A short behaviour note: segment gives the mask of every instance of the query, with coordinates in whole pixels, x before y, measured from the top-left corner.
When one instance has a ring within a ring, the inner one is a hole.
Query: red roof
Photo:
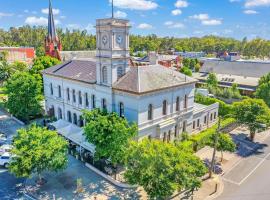
[[[19,52],[26,53],[26,57],[30,59],[34,59],[35,55],[35,49],[32,47],[0,47],[0,51],[15,51]]]

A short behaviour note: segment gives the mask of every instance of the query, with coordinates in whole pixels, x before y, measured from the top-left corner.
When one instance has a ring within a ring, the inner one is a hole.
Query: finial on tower
[[[112,0],[112,18],[114,18],[114,0]]]

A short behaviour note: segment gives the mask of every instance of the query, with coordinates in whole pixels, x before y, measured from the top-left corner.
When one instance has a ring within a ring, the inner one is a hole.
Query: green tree
[[[30,69],[30,73],[33,74],[41,74],[42,70],[44,70],[48,68],[56,65],[61,63],[58,59],[50,57],[51,56],[41,56],[43,57],[38,57],[34,59],[32,68]]]
[[[168,199],[175,191],[188,190],[193,190],[201,186],[201,177],[205,174],[207,170],[201,160],[189,151],[184,150],[170,143],[164,143],[158,140],[153,140],[151,141],[146,139],[141,142],[137,142],[133,141],[129,147],[126,162],[127,169],[125,175],[126,180],[131,184],[142,186],[151,199]]]
[[[209,73],[209,74],[206,81],[208,87],[211,87],[216,88],[218,85],[218,80],[216,74],[212,73]]]
[[[20,72],[24,71],[27,71],[28,67],[28,65],[24,62],[18,61],[16,61],[12,63],[10,67],[11,67],[12,72],[14,73],[18,71],[22,71]]]
[[[58,171],[64,169],[67,165],[67,142],[54,131],[47,130],[46,128],[41,128],[34,125],[27,129],[20,129],[14,139],[13,145],[12,154],[17,155],[13,157],[9,167],[9,171],[17,177],[26,177],[28,178],[32,175],[36,173],[39,177],[39,181],[41,181],[41,176],[44,171]]]
[[[94,109],[96,110],[90,111],[85,110],[83,113],[83,117],[86,122],[84,129],[84,133],[86,137],[87,141],[88,141],[96,146],[96,150],[95,155],[96,159],[109,158],[115,166],[116,165],[122,163],[124,158],[127,151],[128,144],[131,139],[136,136],[137,132],[137,126],[134,124],[130,125],[126,119],[121,117],[115,113],[107,113],[106,111],[102,111],[98,109]]]
[[[9,64],[5,61],[0,61],[0,81],[2,82],[7,80],[11,75],[12,71]]]
[[[180,72],[188,76],[192,76],[192,72],[189,68],[185,67],[181,67]]]
[[[256,97],[264,100],[266,104],[270,107],[270,73],[268,73],[268,74],[262,77],[259,81],[259,85],[256,91],[255,95]]]
[[[42,84],[40,76],[34,76],[26,72],[17,72],[13,75],[12,75],[5,85],[6,87],[6,91],[8,98],[6,105],[10,113],[22,120],[28,123],[32,116],[36,116],[40,114],[42,109],[41,105],[42,95]]]
[[[250,138],[253,142],[255,135],[256,131],[260,130],[262,128],[262,124],[269,126],[270,120],[270,110],[263,100],[257,99],[246,99],[240,102],[235,102],[233,105],[234,116],[237,120],[239,124],[244,125],[245,125],[249,128],[250,132]]]

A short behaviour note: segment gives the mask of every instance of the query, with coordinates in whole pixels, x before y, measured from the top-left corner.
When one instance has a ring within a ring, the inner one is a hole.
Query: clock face
[[[108,39],[106,35],[105,34],[102,38],[102,41],[103,45],[106,45],[108,41]]]
[[[121,35],[118,35],[116,39],[118,44],[121,44],[123,40]]]

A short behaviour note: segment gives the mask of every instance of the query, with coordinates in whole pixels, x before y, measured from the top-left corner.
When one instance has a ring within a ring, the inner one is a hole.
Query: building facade
[[[138,140],[146,137],[153,138],[157,138],[166,141],[171,141],[183,132],[194,133],[212,125],[217,119],[218,113],[218,104],[207,106],[194,103],[194,93],[197,80],[186,76],[176,71],[159,65],[153,65],[137,67],[129,67],[129,21],[120,19],[111,18],[107,19],[99,19],[96,23],[97,49],[95,59],[81,60],[71,60],[45,70],[43,73],[46,110],[49,114],[53,114],[58,119],[63,119],[79,126],[83,126],[82,110],[87,109],[91,110],[97,108],[105,109],[110,112],[117,112],[120,116],[125,117],[128,121],[137,123],[139,129]]]

